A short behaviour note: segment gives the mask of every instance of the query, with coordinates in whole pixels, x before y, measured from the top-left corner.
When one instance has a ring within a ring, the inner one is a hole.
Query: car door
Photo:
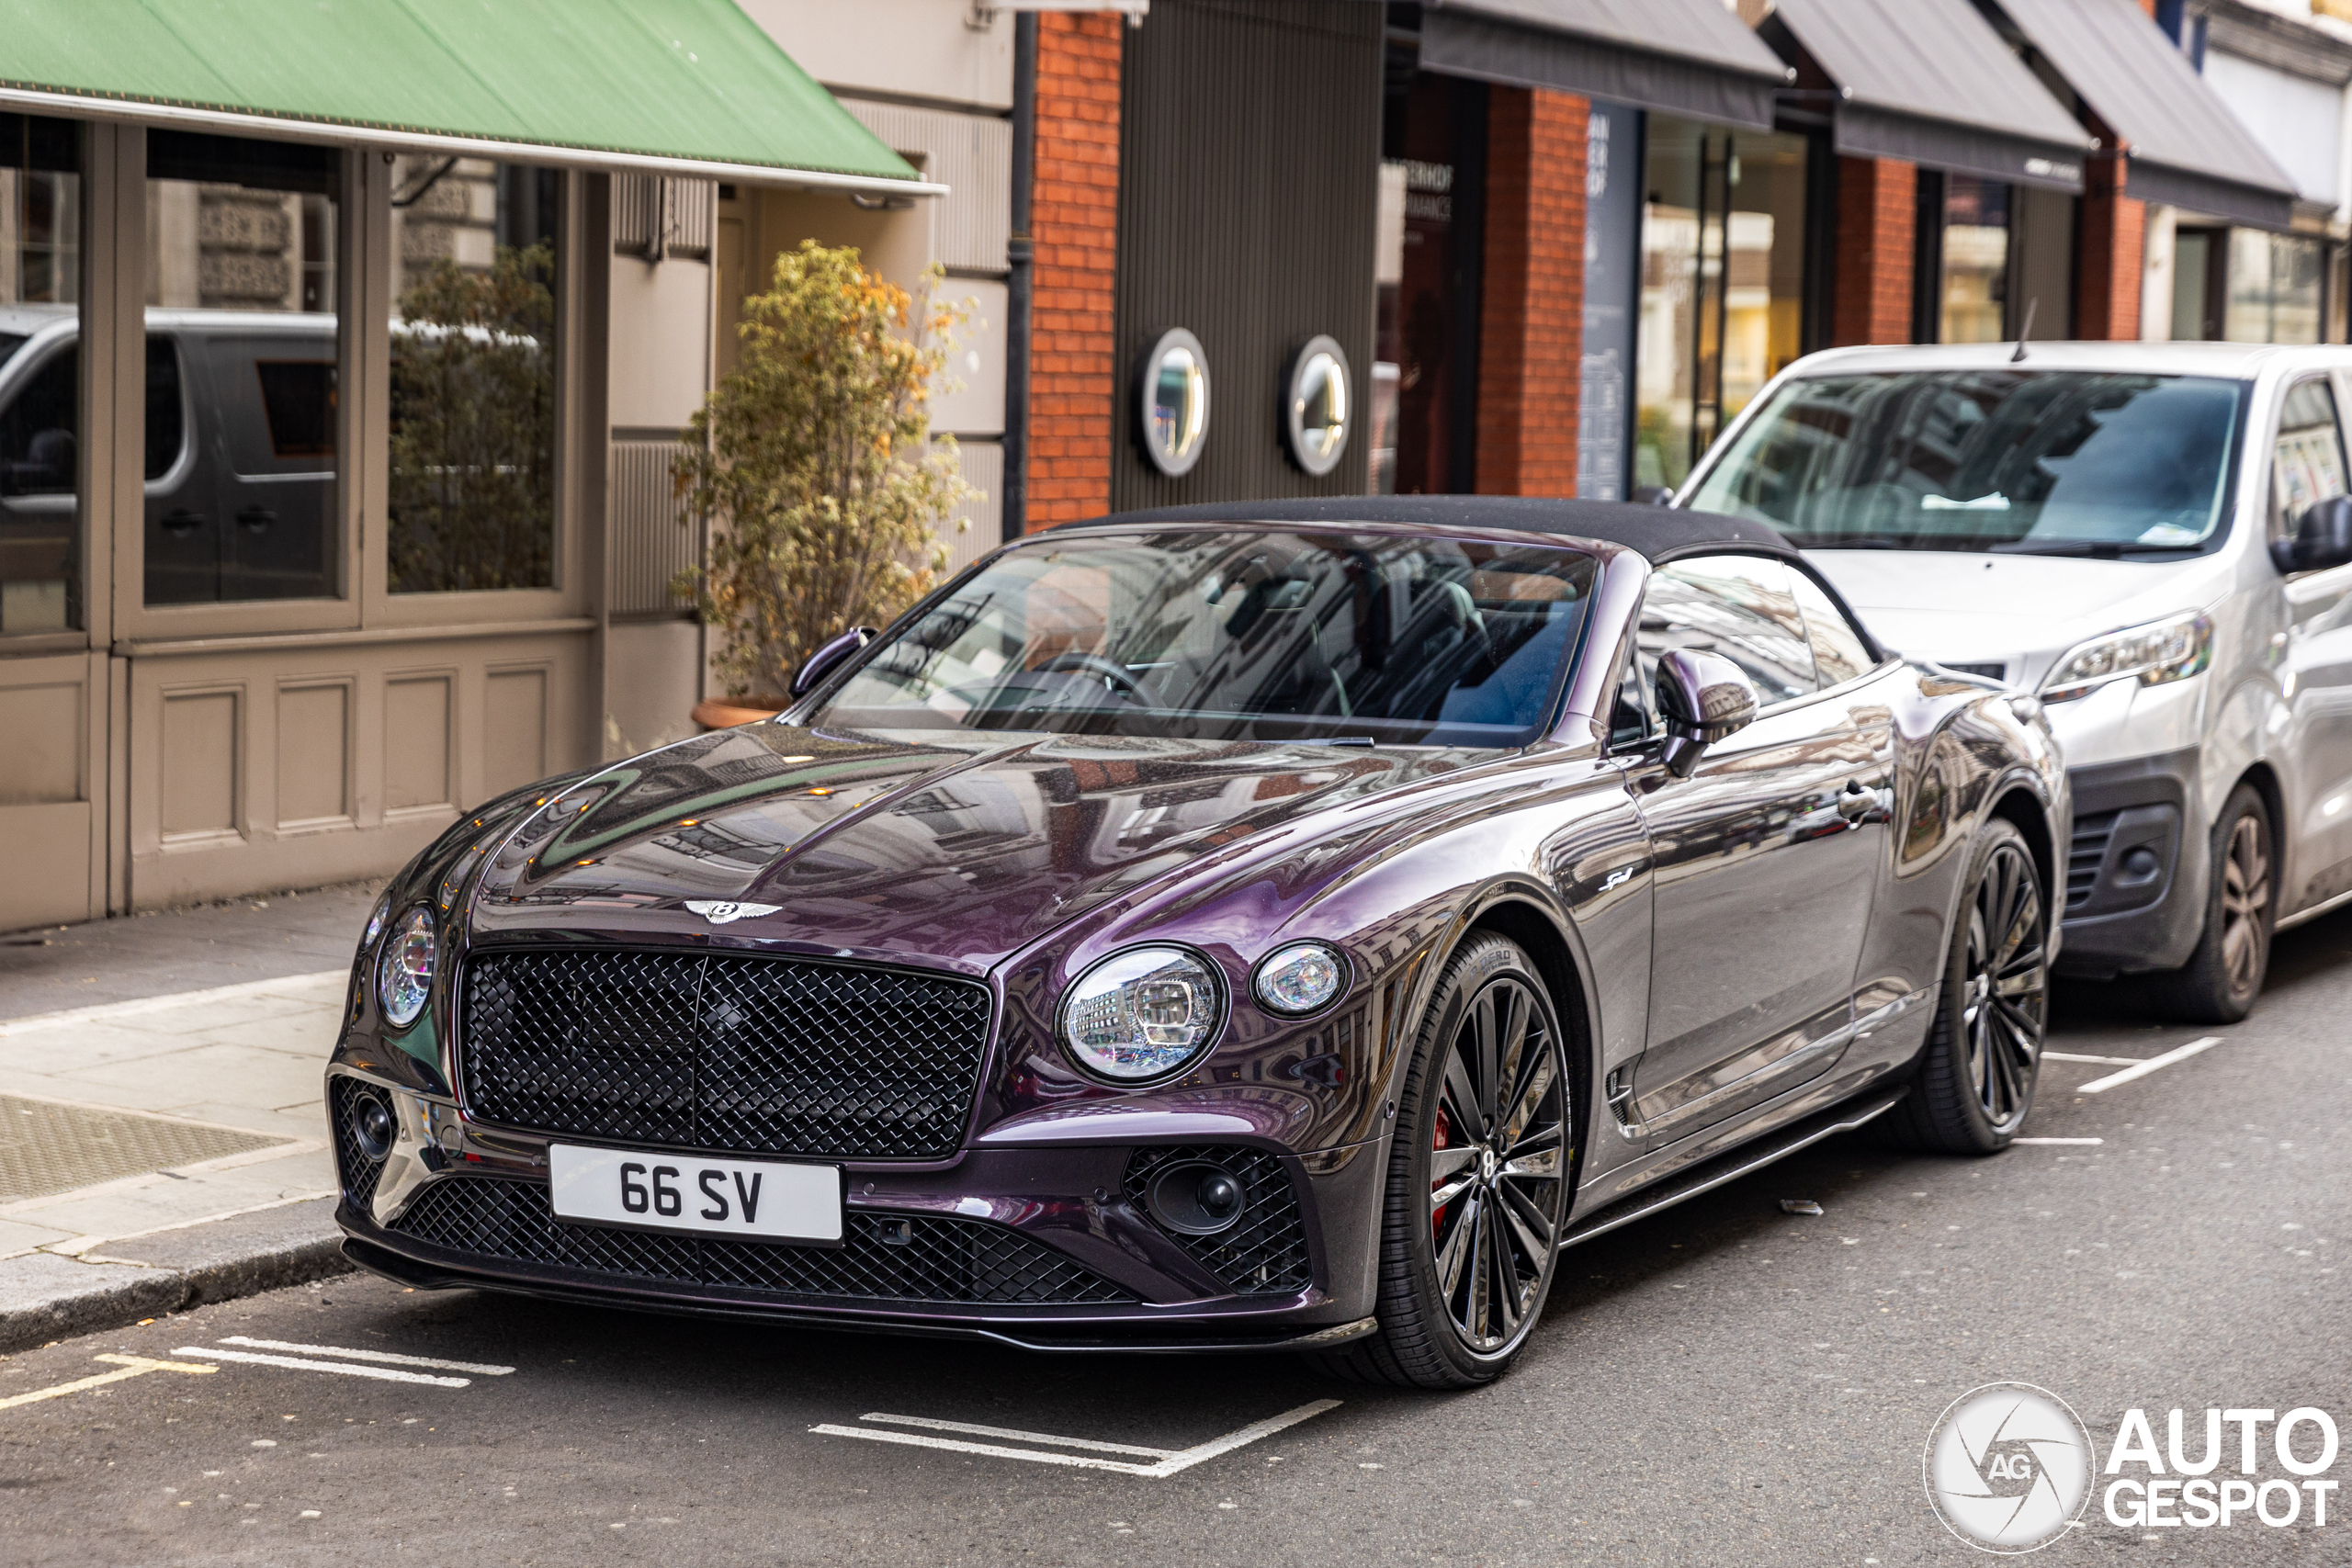
[[[1854,977],[1885,847],[1889,742],[1884,705],[1871,703],[1867,674],[1816,665],[1791,567],[1767,557],[1721,555],[1670,563],[1652,577],[1636,642],[1645,682],[1654,682],[1656,661],[1672,649],[1697,649],[1731,658],[1757,686],[1760,713],[1747,728],[1709,750],[1688,779],[1677,779],[1656,762],[1636,769],[1632,780],[1655,846],[1654,947],[1647,1046],[1631,1077],[1629,1119],[1653,1138],[1675,1137],[1826,1069],[1850,1034]]]
[[[2296,885],[2278,888],[2280,916],[2352,889],[2352,566],[2291,575],[2283,585],[2286,641],[2278,657],[2279,685],[2291,712],[2290,739],[2277,755],[2294,773],[2289,820],[2278,825],[2273,863],[2294,877]],[[2272,539],[2290,537],[2310,504],[2352,491],[2335,391],[2328,378],[2313,375],[2292,385],[2284,398],[2272,446],[2269,530]]]
[[[151,605],[218,602],[221,597],[222,540],[217,524],[213,473],[191,428],[189,399],[180,343],[169,333],[153,332],[146,339],[145,430],[143,461],[144,509],[144,601]]]
[[[215,428],[206,434],[216,462],[216,502],[223,545],[222,597],[240,601],[319,596],[333,592],[328,570],[335,484],[336,367],[332,323],[309,331],[307,317],[292,330],[248,335],[218,334],[202,340],[215,399],[203,409]]]

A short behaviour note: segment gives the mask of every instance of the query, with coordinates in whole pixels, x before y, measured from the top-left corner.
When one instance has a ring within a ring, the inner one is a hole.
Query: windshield
[[[1567,548],[1316,530],[1229,526],[1046,536],[995,558],[927,610],[899,624],[809,723],[852,728],[963,728],[1201,739],[1518,747],[1539,738],[1557,704],[1592,579],[1593,558]]]
[[[1680,503],[1769,523],[1802,547],[2115,555],[2193,549],[2211,537],[2222,518],[2230,456],[2245,400],[2245,383],[2209,378],[2075,371],[1990,369],[1817,377],[1786,382]]]

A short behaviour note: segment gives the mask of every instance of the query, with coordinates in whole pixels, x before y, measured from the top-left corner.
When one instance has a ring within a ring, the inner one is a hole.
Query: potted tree
[[[793,671],[810,652],[855,626],[885,626],[930,590],[947,559],[934,525],[978,492],[962,479],[953,439],[930,437],[928,400],[968,310],[935,303],[936,271],[928,276],[922,299],[862,268],[858,251],[808,243],[778,257],[771,289],[746,299],[739,368],[722,379],[694,419],[689,447],[673,468],[687,525],[709,525],[706,564],[681,573],[675,582],[724,640],[710,660],[729,696],[697,705],[693,716],[707,728],[752,721],[786,706]]]

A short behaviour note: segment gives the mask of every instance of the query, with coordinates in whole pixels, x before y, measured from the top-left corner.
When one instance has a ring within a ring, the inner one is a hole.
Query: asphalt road
[[[1845,1138],[1569,1254],[1544,1325],[1516,1372],[1490,1390],[1442,1398],[1335,1385],[1286,1359],[1046,1359],[993,1348],[695,1324],[463,1293],[416,1293],[363,1277],[267,1295],[0,1359],[0,1561],[11,1564],[457,1562],[718,1563],[1896,1563],[1981,1561],[1942,1528],[1922,1492],[1921,1448],[1940,1411],[1973,1386],[2010,1379],[2047,1387],[2082,1414],[2104,1456],[2127,1409],[2188,1409],[2193,1456],[2206,1407],[2325,1407],[2347,1429],[2333,1475],[2352,1480],[2352,1153],[2338,1134],[2352,1090],[2352,917],[2283,937],[2268,995],[2246,1024],[2209,1032],[2128,1020],[2129,989],[2070,993],[2052,1049],[2142,1059],[2212,1032],[2220,1045],[2096,1097],[2071,1092],[2113,1067],[2051,1062],[2029,1135],[2104,1143],[2021,1145],[1991,1161],[1914,1158]],[[2034,1562],[2352,1562],[2352,1521],[2153,1529],[2109,1524],[2095,1495],[2083,1523]],[[1334,1398],[1340,1404],[1162,1478],[811,1431],[822,1425],[1152,1465],[1156,1457],[875,1420],[892,1415],[1170,1452]],[[450,1388],[220,1359],[232,1337],[513,1367]],[[218,1367],[210,1373],[156,1369],[62,1397],[9,1405],[14,1396],[127,1368],[109,1353]],[[1821,1217],[1784,1213],[1781,1199],[1817,1201]],[[2260,1479],[2283,1477],[2263,1438]]]

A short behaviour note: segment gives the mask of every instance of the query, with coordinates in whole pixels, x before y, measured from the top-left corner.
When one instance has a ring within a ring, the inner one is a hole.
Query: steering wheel
[[[1115,661],[1099,654],[1085,650],[1070,649],[1056,655],[1035,669],[1038,673],[1078,671],[1099,676],[1109,684],[1148,705],[1159,708],[1166,705],[1160,696],[1144,681]]]

